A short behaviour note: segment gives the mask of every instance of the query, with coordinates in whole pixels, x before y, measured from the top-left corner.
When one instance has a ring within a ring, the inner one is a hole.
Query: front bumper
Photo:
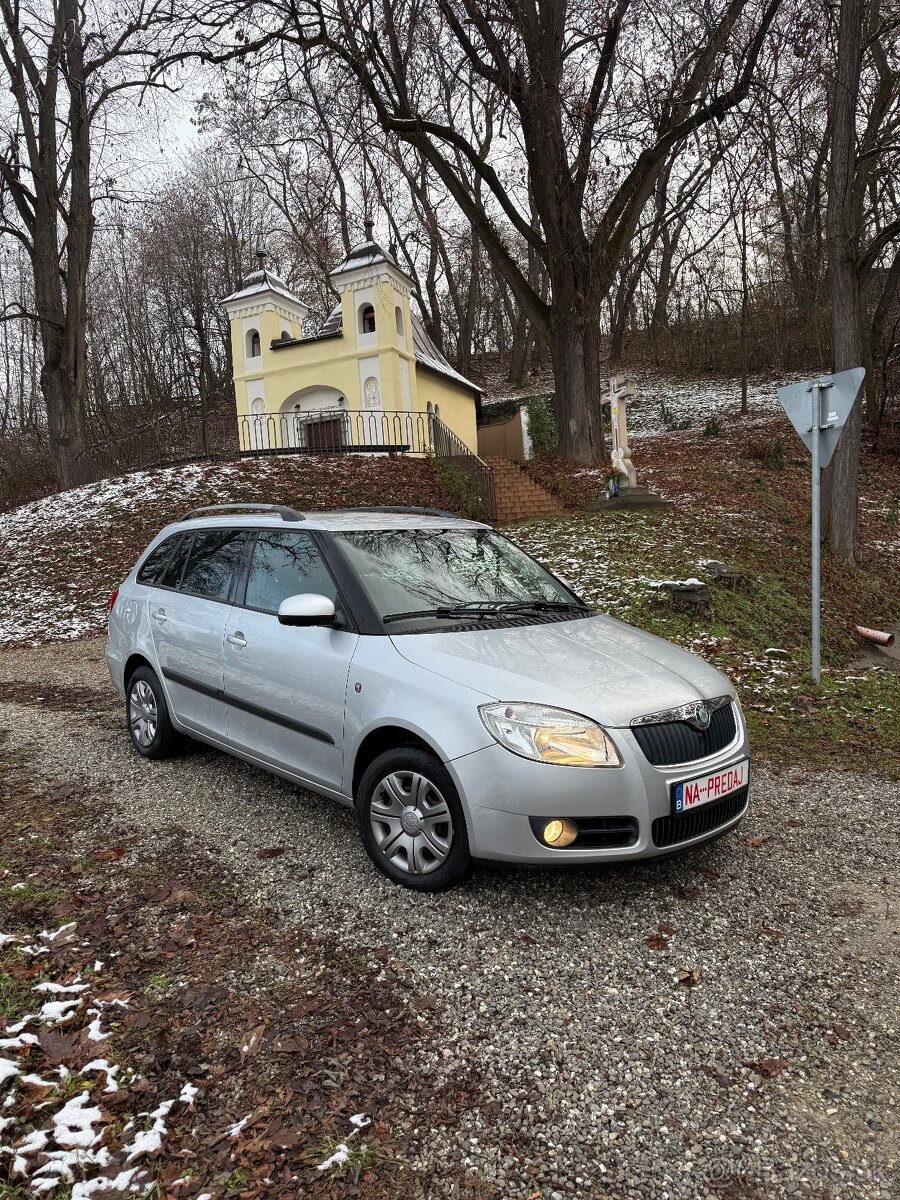
[[[494,745],[450,761],[446,765],[454,778],[467,818],[471,854],[480,859],[525,863],[565,865],[653,858],[707,842],[739,824],[746,810],[749,789],[729,805],[708,805],[704,820],[672,827],[670,792],[671,784],[725,768],[749,756],[749,744],[742,716],[736,707],[737,735],[723,751],[702,760],[674,767],[654,767],[646,760],[629,729],[610,729],[625,765],[618,768],[583,768],[535,763]],[[631,845],[551,848],[538,841],[530,819],[555,817],[572,819],[631,818],[637,823],[637,835]]]

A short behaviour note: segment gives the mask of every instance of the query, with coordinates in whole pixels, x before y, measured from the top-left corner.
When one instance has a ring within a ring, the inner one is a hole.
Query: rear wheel
[[[467,832],[462,808],[452,778],[436,756],[417,747],[403,747],[383,753],[368,768],[361,779],[357,799],[357,819],[363,844],[376,867],[392,881],[416,890],[433,892],[449,888],[465,877],[471,864]]]
[[[182,748],[183,739],[171,724],[167,703],[159,678],[149,666],[140,666],[131,675],[126,686],[126,715],[129,733],[134,748],[145,758],[162,759],[173,756]]]

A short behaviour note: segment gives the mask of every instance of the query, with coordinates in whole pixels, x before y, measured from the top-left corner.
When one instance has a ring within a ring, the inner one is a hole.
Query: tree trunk
[[[562,457],[577,462],[592,464],[602,461],[604,453],[600,416],[599,387],[599,331],[596,323],[586,324],[559,312],[550,332],[550,349],[555,383],[554,404],[558,435],[558,449]]]
[[[862,363],[860,293],[856,245],[860,233],[855,190],[857,163],[856,112],[860,77],[865,0],[841,0],[837,61],[832,101],[833,123],[827,215],[834,363],[837,372],[858,366]],[[858,529],[858,489],[861,434],[861,402],[856,400],[823,480],[823,534],[829,549],[839,562],[849,565],[855,564]]]
[[[748,348],[747,344],[748,324],[748,272],[747,249],[747,200],[745,195],[742,202],[741,217],[741,244],[740,248],[741,266],[741,299],[740,322],[741,380],[741,416],[748,415]]]

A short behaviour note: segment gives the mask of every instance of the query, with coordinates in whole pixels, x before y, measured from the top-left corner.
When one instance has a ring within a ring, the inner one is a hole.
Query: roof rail
[[[450,518],[455,520],[460,519],[459,515],[448,511],[435,508],[397,505],[398,506],[361,506],[345,507],[334,511],[347,512],[359,512],[388,513],[425,515]]]
[[[184,521],[204,515],[233,512],[248,512],[271,513],[280,515],[283,521],[298,522],[306,519],[303,514],[292,508],[280,505],[247,503],[230,503],[204,506],[191,510],[178,519]]]

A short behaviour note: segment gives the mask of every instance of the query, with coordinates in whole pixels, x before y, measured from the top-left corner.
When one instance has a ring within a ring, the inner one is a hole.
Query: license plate
[[[677,814],[693,810],[704,805],[721,799],[747,785],[749,778],[749,760],[745,759],[726,768],[689,780],[672,785],[672,796],[673,812]]]

